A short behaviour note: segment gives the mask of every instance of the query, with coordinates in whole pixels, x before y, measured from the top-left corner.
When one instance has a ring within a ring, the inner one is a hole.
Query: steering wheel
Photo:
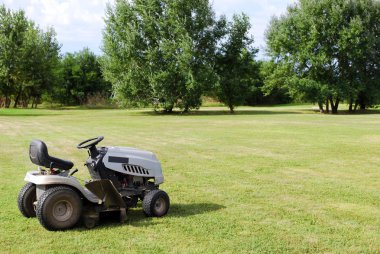
[[[89,139],[82,142],[77,145],[77,148],[80,149],[86,149],[96,145],[104,139],[104,137],[102,136],[97,136],[99,137]]]

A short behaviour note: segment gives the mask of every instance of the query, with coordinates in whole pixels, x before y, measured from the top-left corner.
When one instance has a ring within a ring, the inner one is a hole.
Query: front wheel
[[[161,190],[152,190],[147,193],[144,197],[142,206],[143,208],[144,213],[148,216],[160,217],[166,215],[169,209],[170,204],[170,200],[169,197],[165,191]]]
[[[36,200],[36,185],[32,183],[28,182],[20,191],[18,197],[18,208],[24,217],[30,218],[31,217],[36,217],[36,213],[34,209],[34,203]]]
[[[82,201],[80,197],[77,192],[70,188],[63,186],[59,186],[48,189],[44,192],[37,203],[36,211],[38,220],[39,220],[42,226],[51,231],[68,229],[74,227],[77,223],[81,216],[82,210]]]

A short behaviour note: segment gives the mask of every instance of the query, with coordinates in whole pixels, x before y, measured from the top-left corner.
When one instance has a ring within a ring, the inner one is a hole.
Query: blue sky
[[[103,18],[106,4],[113,0],[0,0],[1,3],[12,9],[24,9],[28,17],[35,21],[42,29],[52,25],[56,30],[58,39],[62,46],[62,53],[78,51],[85,47],[88,47],[97,54],[101,54],[102,30],[104,26]],[[265,45],[264,33],[272,15],[279,15],[285,12],[288,5],[294,3],[296,0],[269,0],[265,1],[259,0],[211,0],[217,15],[226,14],[229,18],[235,13],[239,13],[244,12],[250,16],[252,26],[251,33],[254,37],[255,41],[255,46],[261,50],[259,57],[263,57]]]

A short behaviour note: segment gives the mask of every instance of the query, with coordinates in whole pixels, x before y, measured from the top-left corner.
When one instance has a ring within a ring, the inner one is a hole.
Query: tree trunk
[[[231,102],[230,104],[229,102],[228,106],[230,110],[230,113],[234,113],[234,107]]]
[[[326,99],[326,111],[325,111],[328,115],[330,111],[329,105],[329,101],[330,100]]]
[[[349,105],[349,112],[352,113],[353,111],[353,100],[354,99],[350,98]]]
[[[23,109],[24,108],[28,108],[29,103],[30,101],[30,97],[28,97],[24,98],[24,100],[22,102]]]
[[[354,111],[357,111],[358,104],[358,100],[356,100],[355,103],[354,107]]]
[[[366,107],[366,104],[362,103],[360,103],[360,109],[361,111],[365,111]]]
[[[174,105],[167,105],[166,107],[165,105],[164,111],[167,113],[172,113],[173,111],[173,109]]]
[[[7,108],[9,108],[11,103],[11,99],[7,96],[5,98],[5,103],[4,107]]]
[[[34,102],[34,108],[37,109],[38,101],[39,103],[39,99],[36,95]]]
[[[36,97],[33,97],[31,107],[33,109],[36,102]]]
[[[332,98],[329,98],[329,101],[331,105],[332,111],[334,110],[334,103]]]
[[[20,85],[18,93],[15,99],[13,108],[17,108],[19,101],[19,100],[21,96],[22,91],[22,87]]]
[[[334,104],[332,97],[330,100],[332,111],[333,114],[337,114],[338,112],[339,101],[340,102],[339,98],[337,98]]]
[[[320,113],[324,113],[324,111],[323,104],[320,102],[318,102],[318,106],[320,111]]]
[[[25,105],[25,109],[26,107],[27,109],[30,102],[32,97],[31,96],[27,96]]]

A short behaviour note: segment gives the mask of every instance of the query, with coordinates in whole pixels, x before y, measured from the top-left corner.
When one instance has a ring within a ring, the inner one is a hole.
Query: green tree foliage
[[[157,98],[166,111],[170,112],[176,106],[186,110],[200,107],[202,92],[209,89],[215,82],[217,77],[214,71],[213,64],[217,39],[215,30],[220,29],[215,23],[214,15],[208,0],[137,0],[131,1],[117,0],[113,6],[109,5],[106,14],[106,26],[104,34],[104,51],[105,55],[102,62],[103,71],[107,80],[111,81],[118,97],[125,99],[130,103],[150,103]]]
[[[21,75],[23,67],[22,62],[24,38],[25,38],[29,25],[23,11],[15,12],[14,13],[7,9],[2,4],[0,7],[0,91],[4,101],[5,107],[9,107],[11,102],[11,97],[16,93],[16,85],[20,82],[23,77]]]
[[[36,106],[42,95],[49,89],[51,84],[56,81],[60,46],[56,39],[56,35],[52,27],[45,32],[40,29],[31,21],[26,18],[23,11],[13,11],[6,9],[3,4],[0,8],[0,96],[4,106],[9,108],[12,98],[14,102],[14,107],[16,107],[21,103],[25,108],[31,102],[32,106]]]
[[[102,74],[99,61],[101,59],[87,48],[75,53],[69,53],[65,54],[60,63],[60,81],[52,93],[53,101],[59,102],[66,105],[74,105],[85,104],[90,96],[94,96],[100,94],[108,98],[111,96],[111,84],[105,81]]]
[[[25,108],[29,103],[29,99],[32,99],[32,106],[36,107],[42,96],[52,93],[54,85],[60,80],[59,71],[59,54],[60,46],[57,40],[55,31],[50,27],[45,33],[37,28],[29,30],[31,35],[27,36],[25,43],[29,46],[25,47],[29,50],[26,51],[23,63],[28,67],[24,70],[27,77],[22,93],[24,97],[23,103]],[[17,100],[15,100],[15,105],[17,105]]]
[[[354,103],[361,104],[362,109],[379,99],[379,86],[377,82],[379,75],[380,49],[379,45],[380,35],[380,2],[373,0],[338,0],[334,1],[326,0],[301,0],[296,4],[289,7],[286,14],[278,18],[273,18],[267,32],[268,52],[273,59],[272,63],[276,68],[271,76],[266,78],[266,89],[270,90],[270,86],[277,85],[287,86],[290,92],[313,102],[317,102],[322,110],[329,111],[330,105],[333,113],[337,113],[339,103],[346,99],[350,104],[351,111]]]
[[[231,112],[233,112],[235,106],[241,105],[245,103],[248,97],[248,95],[254,93],[259,76],[259,64],[253,59],[258,51],[258,50],[252,47],[253,39],[249,35],[250,24],[249,17],[244,14],[233,16],[233,22],[228,22],[226,29],[225,36],[222,40],[221,46],[218,50],[216,57],[217,61],[217,72],[220,78],[217,93],[219,100],[228,106]]]
[[[249,105],[265,104],[266,105],[280,104],[284,104],[292,102],[293,97],[290,90],[288,89],[292,86],[286,85],[282,85],[293,79],[288,78],[295,75],[292,72],[285,69],[281,68],[272,61],[260,61],[260,76],[259,74],[260,79],[255,89],[254,98],[257,103],[251,103],[252,99],[248,99]],[[252,97],[252,95],[249,96]]]

